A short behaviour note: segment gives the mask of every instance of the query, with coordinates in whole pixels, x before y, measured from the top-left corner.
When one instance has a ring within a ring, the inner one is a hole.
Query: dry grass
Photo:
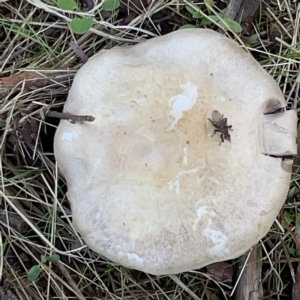
[[[66,195],[66,183],[57,168],[53,154],[53,137],[57,123],[55,119],[45,117],[49,111],[62,109],[74,75],[82,62],[68,44],[75,41],[88,57],[101,50],[120,45],[133,44],[145,39],[170,31],[176,30],[182,25],[195,22],[185,8],[187,1],[157,1],[145,8],[136,4],[140,1],[124,1],[121,12],[99,13],[100,2],[91,13],[96,21],[92,30],[82,36],[74,35],[68,27],[69,19],[82,13],[66,13],[55,7],[52,1],[22,0],[2,1],[0,3],[0,77],[8,77],[13,81],[0,85],[0,123],[1,127],[0,156],[1,187],[0,192],[0,248],[0,278],[3,293],[17,299],[220,299],[229,299],[238,281],[224,283],[222,279],[208,274],[205,269],[179,274],[175,276],[152,276],[115,265],[89,250],[72,225],[70,207]],[[291,0],[275,0],[261,12],[253,31],[259,38],[247,48],[261,64],[276,80],[286,96],[288,108],[299,111],[300,53],[299,29],[300,5]],[[292,183],[294,187],[284,207],[284,213],[274,224],[269,233],[258,245],[262,252],[262,282],[265,299],[291,299],[294,271],[298,258],[292,231],[297,235],[299,224],[299,174],[296,167]],[[29,269],[40,262],[41,272],[38,280],[31,282],[26,278]],[[55,263],[41,263],[41,255],[60,254],[60,260]],[[199,6],[206,12],[203,2],[198,2]],[[129,23],[121,23],[130,14]],[[230,262],[236,271],[237,261]],[[20,77],[10,78],[13,74]],[[247,38],[240,37],[245,42]]]

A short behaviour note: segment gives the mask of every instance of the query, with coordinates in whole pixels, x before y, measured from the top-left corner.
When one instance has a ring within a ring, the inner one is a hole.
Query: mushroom
[[[100,52],[90,59],[77,73],[64,108],[65,112],[78,115],[91,115],[96,119],[92,122],[71,123],[66,120],[61,121],[55,136],[55,154],[58,165],[67,181],[74,225],[90,248],[114,262],[124,266],[153,274],[172,274],[199,268],[214,262],[236,258],[244,253],[267,233],[285,200],[291,176],[292,157],[296,152],[296,112],[285,110],[286,104],[283,94],[274,80],[261,66],[234,41],[211,30],[203,29],[185,29],[126,48],[122,47]],[[218,111],[231,127],[231,142],[225,139],[220,145],[220,134],[211,121],[213,111]]]

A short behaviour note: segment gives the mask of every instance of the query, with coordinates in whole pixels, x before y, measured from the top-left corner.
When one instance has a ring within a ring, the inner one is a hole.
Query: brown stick
[[[41,88],[47,85],[52,85],[55,83],[60,83],[68,80],[71,78],[73,78],[77,70],[73,69],[64,69],[55,71],[49,70],[42,70],[26,71],[19,73],[17,73],[7,77],[0,77],[0,86],[2,89],[6,89],[10,90],[14,88],[18,89],[18,90],[22,88],[23,81],[26,88]]]
[[[284,216],[283,209],[280,212],[280,216],[283,222],[285,223],[286,229],[292,238],[295,244],[295,246],[298,252],[299,250],[300,252],[300,243],[296,236],[292,230]]]
[[[262,264],[260,259],[261,257],[261,251],[258,245],[254,245],[252,249],[251,253],[246,266],[244,269],[234,295],[234,299],[239,300],[243,299],[246,300],[258,300],[262,299],[263,292],[261,282],[261,272],[262,272],[261,268]],[[247,254],[244,254],[239,263],[239,266],[242,267],[246,260]]]
[[[261,0],[231,0],[228,5],[228,6],[226,10],[225,17],[228,17],[241,23],[244,32],[249,33],[250,33],[254,17],[262,2]]]
[[[68,113],[61,113],[54,111],[47,113],[48,118],[49,117],[52,117],[62,119],[71,121],[73,123],[80,122],[78,123],[87,122],[93,122],[95,119],[95,117],[88,115],[75,115]]]
[[[72,49],[81,60],[83,63],[84,64],[88,61],[88,57],[82,49],[78,44],[72,41],[72,42],[69,43],[69,44]]]

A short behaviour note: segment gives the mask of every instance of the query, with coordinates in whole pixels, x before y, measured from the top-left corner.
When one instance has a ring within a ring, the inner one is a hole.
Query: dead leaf
[[[22,110],[17,114],[13,123],[13,126],[17,136],[20,139],[29,147],[33,146],[36,140],[38,132],[38,127],[39,127],[37,119],[39,118],[39,114],[33,114],[33,109],[29,107],[25,110]],[[24,115],[31,115],[31,116],[27,118],[21,123],[20,122],[20,121]]]
[[[87,62],[88,61],[88,57],[83,50],[76,42],[72,41],[69,44],[71,48],[81,60],[83,64]]]
[[[7,226],[12,228],[20,233],[23,233],[28,230],[28,226],[26,222],[18,215],[15,213],[8,211],[1,210],[0,213],[0,221],[7,225]]]
[[[233,267],[229,263],[223,262],[218,262],[207,266],[206,268],[207,270],[207,274],[217,281],[223,282],[224,283],[228,283],[232,282],[233,274]]]
[[[73,77],[78,70],[73,69],[69,70],[55,71],[48,70],[44,70],[26,71],[14,74],[10,76],[6,77],[0,77],[0,88],[10,90],[14,88],[18,89],[22,88],[24,83],[24,88],[34,89],[35,88],[40,88],[56,83],[60,83],[69,79]]]

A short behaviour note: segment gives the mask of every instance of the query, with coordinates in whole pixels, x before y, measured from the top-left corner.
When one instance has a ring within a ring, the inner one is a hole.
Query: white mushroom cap
[[[286,105],[283,95],[276,83],[260,66],[257,62],[233,41],[210,30],[196,29],[184,29],[159,38],[152,39],[130,48],[116,48],[99,53],[88,61],[77,73],[65,107],[66,112],[79,115],[93,115],[96,121],[72,124],[67,121],[61,121],[55,137],[55,153],[58,164],[68,182],[68,195],[71,203],[74,224],[90,248],[121,265],[154,274],[170,274],[199,268],[211,263],[237,257],[246,251],[267,233],[284,201],[288,190],[291,173],[291,160],[273,157],[296,154],[296,113],[292,111],[263,115]],[[217,110],[227,118],[228,125],[232,125],[231,142],[226,141],[220,145],[220,134],[211,137],[215,129],[209,120],[213,110]]]

